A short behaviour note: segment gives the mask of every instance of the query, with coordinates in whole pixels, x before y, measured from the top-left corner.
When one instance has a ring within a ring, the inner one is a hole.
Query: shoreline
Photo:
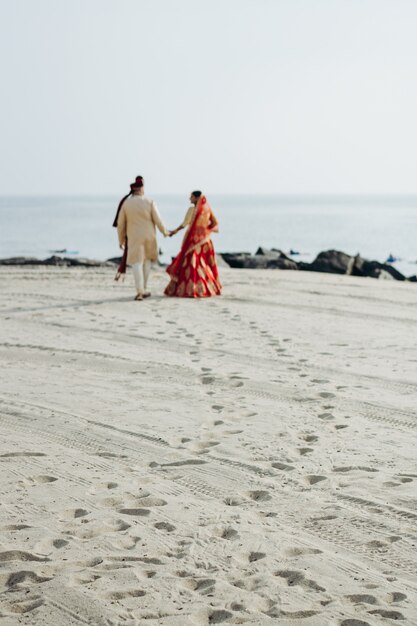
[[[278,249],[269,249],[260,246],[254,254],[247,252],[225,253],[217,253],[217,263],[220,268],[247,269],[255,269],[262,270],[266,269],[315,272],[344,275],[350,275],[383,279],[392,279],[400,281],[417,282],[417,274],[406,276],[396,269],[393,261],[384,263],[364,259],[360,255],[352,256],[337,250],[329,250],[319,253],[313,261],[309,263],[299,260],[299,253],[295,252],[289,255]],[[43,259],[35,257],[20,257],[0,258],[0,266],[13,267],[31,267],[42,266],[94,268],[101,267],[112,267],[116,269],[122,257],[113,257],[103,261],[87,258],[72,256],[66,256],[62,253]],[[158,260],[153,266],[166,267],[169,265]]]

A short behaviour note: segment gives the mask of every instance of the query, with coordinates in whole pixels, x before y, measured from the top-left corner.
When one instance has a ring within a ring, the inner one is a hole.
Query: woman
[[[213,245],[211,239],[211,232],[218,232],[218,223],[204,195],[199,191],[193,191],[190,197],[192,204],[182,224],[177,228],[169,233],[171,237],[184,228],[188,226],[183,241],[182,247],[178,255],[167,269],[171,279],[164,293],[169,296],[186,297],[209,297],[221,294],[221,288]]]
[[[131,264],[136,288],[136,295],[135,300],[140,301],[151,295],[147,290],[147,286],[152,262],[157,260],[158,250],[156,235],[156,226],[165,237],[169,234],[160,217],[155,202],[144,195],[144,178],[139,175],[131,186],[131,192],[121,200],[113,225],[117,227],[120,247],[125,250],[116,276],[116,280],[126,272],[126,263]]]

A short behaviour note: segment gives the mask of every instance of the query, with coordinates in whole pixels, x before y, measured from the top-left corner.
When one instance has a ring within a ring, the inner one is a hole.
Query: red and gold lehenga
[[[221,294],[221,285],[219,277],[214,248],[211,239],[211,233],[217,229],[217,221],[205,197],[201,196],[197,203],[193,220],[185,236],[180,252],[166,270],[171,279],[165,291],[166,296],[187,297],[194,298],[215,296]]]

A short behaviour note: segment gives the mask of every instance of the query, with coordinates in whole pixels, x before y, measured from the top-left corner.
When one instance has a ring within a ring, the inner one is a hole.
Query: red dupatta
[[[205,196],[201,196],[197,203],[193,221],[183,242],[180,252],[168,267],[166,271],[174,280],[179,275],[185,258],[193,249],[209,240],[210,236],[213,231],[211,219],[211,210],[209,205]]]

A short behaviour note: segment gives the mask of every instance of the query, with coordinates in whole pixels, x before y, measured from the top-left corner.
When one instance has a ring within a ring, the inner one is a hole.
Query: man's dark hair
[[[192,195],[197,198],[201,197],[202,193],[201,191],[197,190],[198,191],[194,191],[193,190]]]

